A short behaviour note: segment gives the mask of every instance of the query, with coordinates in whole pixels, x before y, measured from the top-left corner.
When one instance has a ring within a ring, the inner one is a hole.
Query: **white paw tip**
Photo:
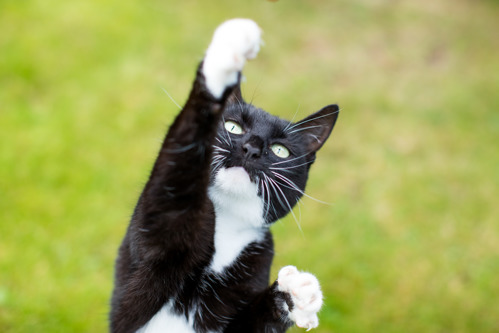
[[[279,290],[290,294],[294,305],[293,309],[289,314],[290,318],[295,322],[297,326],[309,330],[318,326],[318,320],[317,313],[322,306],[323,301],[319,283],[316,277],[310,273],[298,271],[295,266],[287,266],[282,268],[279,272],[277,281]]]
[[[257,23],[249,19],[237,18],[226,21],[217,27],[213,35],[212,44],[223,43],[230,44],[239,49],[240,50],[246,50],[245,54],[247,59],[255,58],[261,44],[261,38],[262,30],[257,24]]]
[[[255,58],[259,51],[261,43],[261,30],[255,22],[249,19],[243,19],[239,18],[229,20],[221,24],[215,31],[211,43],[206,52],[203,68],[203,72],[206,78],[208,87],[214,96],[220,97],[227,86],[237,83],[238,74],[244,66],[247,60]]]

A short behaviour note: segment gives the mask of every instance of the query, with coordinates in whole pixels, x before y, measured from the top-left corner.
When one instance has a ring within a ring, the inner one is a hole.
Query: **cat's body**
[[[273,243],[269,225],[288,213],[303,193],[310,165],[315,159],[315,153],[329,136],[337,116],[337,105],[327,107],[301,122],[293,124],[273,116],[244,102],[240,95],[239,84],[240,72],[246,60],[256,56],[260,42],[260,30],[253,21],[239,19],[228,21],[218,28],[204,60],[199,68],[188,101],[169,130],[148,181],[140,197],[118,255],[111,313],[111,331],[119,332],[283,332],[293,324],[308,328],[317,326],[317,313],[322,303],[322,295],[317,280],[310,274],[300,272],[290,265],[280,270],[278,281],[269,286],[269,275],[273,254]]]

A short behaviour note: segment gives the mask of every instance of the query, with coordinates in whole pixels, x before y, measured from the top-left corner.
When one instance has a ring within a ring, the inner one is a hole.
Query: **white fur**
[[[261,42],[261,30],[254,21],[247,19],[232,19],[221,24],[215,31],[210,45],[206,52],[202,70],[206,80],[206,84],[211,94],[217,98],[221,98],[226,88],[237,83],[238,78],[238,74],[243,68],[246,60],[255,58],[259,50]]]
[[[228,266],[235,261],[244,248],[252,242],[261,240],[264,234],[263,203],[262,199],[257,195],[258,190],[257,185],[251,182],[247,172],[241,167],[235,167],[231,168],[223,168],[216,174],[214,185],[209,188],[209,196],[214,205],[216,217],[215,226],[215,252],[210,267],[214,271],[220,273]]]
[[[172,303],[171,301],[166,304],[150,319],[148,323],[138,330],[136,333],[162,333],[166,332],[187,333],[194,333],[192,318],[189,323],[184,316],[180,316],[174,313]]]
[[[319,283],[316,277],[310,273],[298,271],[295,266],[286,266],[279,271],[278,278],[278,288],[280,291],[288,293],[291,297],[294,304],[293,310],[289,314],[290,319],[295,322],[297,326],[308,329],[309,330],[318,326],[318,320],[317,313],[320,309],[322,305],[322,294]]]

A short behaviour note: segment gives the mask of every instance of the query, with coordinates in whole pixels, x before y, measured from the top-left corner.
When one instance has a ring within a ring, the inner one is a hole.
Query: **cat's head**
[[[315,160],[317,151],[321,148],[333,129],[338,116],[339,110],[338,105],[329,105],[300,121],[296,122],[291,122],[272,115],[246,102],[242,99],[239,87],[236,88],[228,100],[218,131],[214,147],[214,155],[212,165],[212,180],[220,170],[234,170],[247,174],[263,203],[265,223],[272,223],[286,215],[298,201],[304,193],[310,167]]]

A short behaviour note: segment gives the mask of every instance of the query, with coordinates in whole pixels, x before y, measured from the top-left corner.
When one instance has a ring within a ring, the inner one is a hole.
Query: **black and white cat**
[[[309,329],[318,327],[317,313],[322,305],[322,295],[318,281],[312,274],[301,272],[292,266],[281,268],[276,281],[269,286],[269,275],[273,254],[273,241],[268,227],[289,212],[303,194],[310,166],[314,162],[316,153],[331,133],[338,114],[338,105],[330,105],[301,121],[292,123],[271,115],[243,101],[239,87],[241,72],[246,60],[254,58],[259,51],[261,30],[252,20],[234,19],[219,26],[199,68],[187,102],[169,130],[147,183],[140,197],[118,255],[110,321],[112,332],[282,332],[294,324]]]

